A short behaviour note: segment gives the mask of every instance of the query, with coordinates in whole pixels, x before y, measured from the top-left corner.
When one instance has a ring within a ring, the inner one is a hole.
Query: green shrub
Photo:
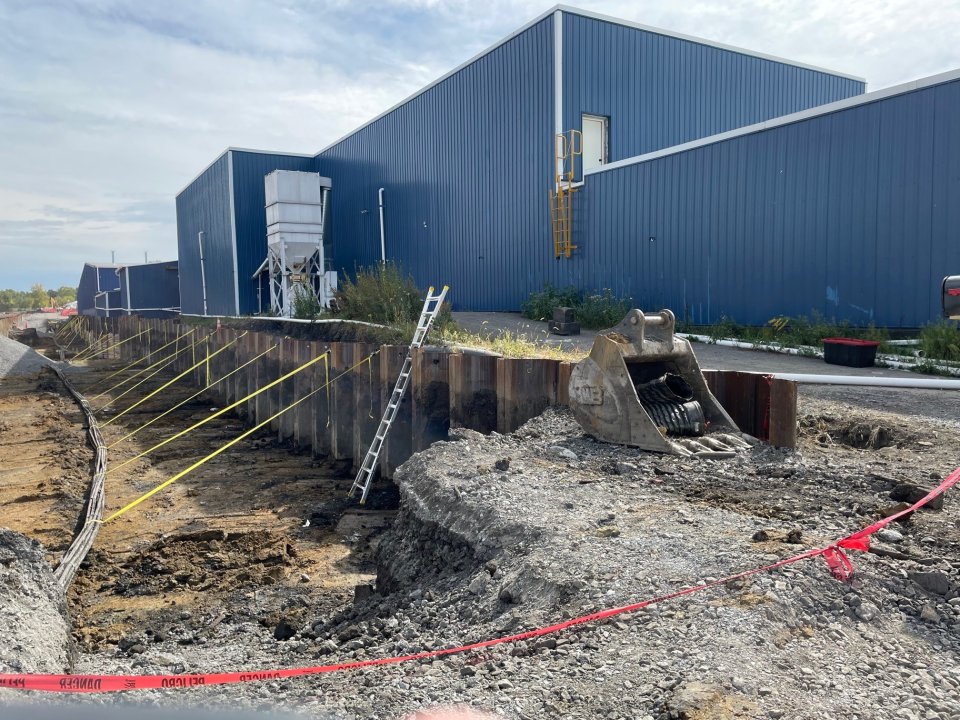
[[[631,307],[631,299],[617,298],[610,289],[604,289],[600,292],[585,295],[579,305],[575,307],[575,317],[582,327],[589,329],[605,329],[617,324],[622,320]]]
[[[631,307],[632,300],[628,298],[617,298],[610,289],[582,294],[572,286],[562,290],[546,282],[542,290],[532,293],[521,305],[522,315],[530,319],[544,321],[552,319],[553,310],[558,307],[573,307],[576,321],[583,327],[589,329],[602,329],[610,327],[620,322]]]
[[[927,325],[922,329],[920,334],[921,346],[927,358],[946,360],[960,360],[960,331],[956,323],[941,319],[939,322]]]
[[[301,285],[296,285],[293,290],[293,298],[292,305],[293,317],[300,319],[308,319],[312,320],[321,316],[325,310],[312,292]]]
[[[581,300],[579,292],[572,286],[562,290],[547,282],[541,291],[531,293],[527,300],[522,303],[521,308],[522,315],[530,319],[545,321],[551,319],[554,308],[559,307],[576,307],[580,305]]]
[[[426,293],[419,289],[411,276],[403,272],[399,266],[393,263],[385,263],[357,270],[355,279],[344,278],[336,295],[333,312],[336,317],[388,325],[405,329],[409,327],[411,336],[420,315]],[[452,317],[449,304],[445,302],[434,323],[434,328],[441,329],[452,324]]]

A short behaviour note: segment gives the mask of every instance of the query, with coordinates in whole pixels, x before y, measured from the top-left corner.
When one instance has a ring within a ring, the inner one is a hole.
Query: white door
[[[582,167],[585,172],[607,163],[607,128],[608,118],[584,114],[582,118]]]

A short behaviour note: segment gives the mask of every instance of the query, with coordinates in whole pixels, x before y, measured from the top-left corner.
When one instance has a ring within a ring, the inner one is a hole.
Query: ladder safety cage
[[[555,186],[550,192],[551,221],[555,258],[571,258],[573,250],[577,249],[572,240],[572,206],[573,194],[579,189],[575,186],[576,158],[582,156],[582,132],[572,129],[567,133],[558,133],[555,137]]]
[[[373,439],[349,491],[348,497],[354,497],[357,491],[361,491],[360,504],[365,504],[368,495],[386,437],[396,418],[400,406],[408,388],[412,367],[412,359],[413,351],[422,346],[442,306],[449,288],[445,284],[439,294],[435,294],[432,285],[428,290],[416,329],[401,370]]]

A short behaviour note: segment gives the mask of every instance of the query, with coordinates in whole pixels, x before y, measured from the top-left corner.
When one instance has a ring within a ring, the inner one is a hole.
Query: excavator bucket
[[[759,442],[742,433],[708,388],[688,340],[674,337],[675,316],[669,309],[646,315],[640,309],[632,309],[618,325],[598,334],[589,356],[577,364],[572,372],[569,387],[570,405],[585,432],[603,441],[636,447],[650,451],[690,456],[728,457]]]

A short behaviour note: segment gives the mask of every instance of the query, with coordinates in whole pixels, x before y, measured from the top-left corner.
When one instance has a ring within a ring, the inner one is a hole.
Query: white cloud
[[[336,0],[320,3],[305,0],[147,3],[135,0],[64,2],[0,0],[0,250],[5,260],[0,270],[0,286],[27,287],[38,279],[48,285],[75,284],[84,260],[108,260],[112,249],[120,260],[173,258],[176,253],[174,194],[227,145],[313,153],[547,9],[542,2],[407,0],[367,3]],[[960,23],[960,4],[898,1],[785,3],[772,0],[676,3],[597,0],[580,4],[592,10],[867,77],[871,90],[960,66],[954,30]]]

